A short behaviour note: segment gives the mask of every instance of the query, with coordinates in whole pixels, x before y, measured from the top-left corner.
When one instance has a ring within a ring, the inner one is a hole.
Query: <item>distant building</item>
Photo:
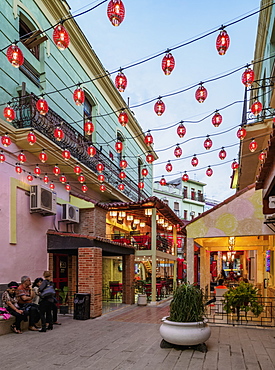
[[[205,197],[205,204],[204,211],[206,211],[212,208],[221,202],[218,200],[217,200],[210,198]]]

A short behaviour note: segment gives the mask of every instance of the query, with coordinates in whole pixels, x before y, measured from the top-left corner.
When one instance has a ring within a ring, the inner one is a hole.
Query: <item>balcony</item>
[[[202,194],[191,194],[189,197],[188,194],[184,193],[183,194],[183,199],[186,199],[195,201],[204,203],[205,201],[204,195]]]
[[[102,173],[104,174],[107,183],[116,188],[119,182],[119,174],[121,170],[115,163],[102,152],[102,149],[93,144],[96,149],[96,154],[94,157],[90,157],[87,152],[87,148],[91,144],[88,138],[82,134],[65,121],[56,113],[50,108],[46,116],[42,116],[36,109],[37,96],[32,94],[19,99],[13,103],[13,108],[16,112],[16,119],[11,123],[16,129],[30,128],[42,134],[62,149],[68,149],[73,157],[88,168],[97,175],[96,165],[100,162],[104,165],[105,169]],[[131,200],[136,201],[146,198],[148,196],[134,184],[138,180],[126,178],[123,182],[125,186],[123,193],[131,199]],[[63,140],[57,141],[54,136],[54,131],[57,126],[61,126],[65,136]]]

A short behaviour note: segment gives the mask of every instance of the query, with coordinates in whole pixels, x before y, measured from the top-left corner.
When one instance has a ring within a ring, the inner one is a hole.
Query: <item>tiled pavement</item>
[[[32,369],[47,370],[58,369],[79,370],[83,369],[108,370],[129,370],[153,369],[162,370],[196,369],[223,370],[245,370],[270,370],[275,369],[275,329],[261,329],[211,326],[212,334],[207,342],[208,352],[203,353],[189,349],[184,351],[174,349],[160,348],[159,326],[161,318],[167,314],[169,303],[153,307],[126,306],[94,320],[77,321],[69,317],[60,317],[63,326],[54,327],[54,330],[46,333],[24,332],[21,336],[13,333],[0,337],[0,369]]]

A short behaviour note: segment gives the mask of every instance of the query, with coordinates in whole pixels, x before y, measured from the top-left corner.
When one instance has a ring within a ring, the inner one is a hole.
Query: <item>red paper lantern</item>
[[[182,149],[180,148],[178,144],[177,145],[177,146],[174,151],[174,155],[178,158],[181,157],[182,153]]]
[[[62,156],[66,161],[70,159],[71,155],[70,151],[66,149],[64,151],[63,149]]]
[[[49,183],[49,178],[46,173],[43,178],[44,183],[47,184]]]
[[[138,184],[139,189],[144,189],[144,187],[145,185],[143,181],[140,181]]]
[[[238,162],[234,159],[234,160],[231,165],[231,167],[234,171],[235,170],[239,168],[239,166]]]
[[[82,172],[81,167],[79,165],[75,165],[74,169],[74,173],[78,175]]]
[[[37,139],[36,138],[35,134],[31,131],[28,135],[27,138],[27,139],[30,145],[34,145]]]
[[[177,133],[180,138],[183,138],[184,137],[186,133],[186,129],[184,125],[182,124],[184,123],[180,123],[180,124],[177,129]]]
[[[80,183],[84,183],[85,181],[85,176],[82,174],[80,174],[78,178],[78,180]]]
[[[264,161],[266,157],[266,152],[265,151],[261,151],[261,153],[259,155],[259,159],[260,161]]]
[[[219,157],[222,161],[223,160],[226,158],[227,154],[223,147],[222,148],[219,153]]]
[[[66,191],[68,191],[68,193],[71,189],[71,187],[69,183],[68,182],[65,186]]]
[[[24,154],[22,150],[18,156],[18,159],[20,163],[25,163],[27,159],[25,154]]]
[[[163,101],[160,99],[155,103],[154,107],[155,113],[159,116],[160,116],[164,113],[165,109],[165,105]]]
[[[6,147],[7,147],[11,144],[11,140],[8,134],[7,133],[1,137],[1,141],[3,146]]]
[[[34,170],[34,174],[39,176],[41,174],[41,170],[39,166],[37,164]]]
[[[238,129],[237,133],[237,137],[241,140],[243,140],[245,138],[246,134],[246,129],[244,127],[240,127],[242,128]]]
[[[206,150],[208,150],[212,147],[212,143],[213,144],[211,139],[210,139],[208,135],[207,136],[207,137],[205,141],[204,142],[204,146]]]
[[[207,97],[208,94],[206,89],[205,87],[201,85],[197,90],[196,89],[195,96],[196,100],[200,103],[203,103]]]
[[[191,161],[191,165],[194,167],[196,167],[197,166],[199,162],[197,157],[196,156],[195,154]]]
[[[108,5],[107,11],[107,15],[109,19],[113,26],[119,26],[122,22],[124,20],[125,14],[125,10],[124,5],[121,0],[111,0]]]
[[[169,160],[168,159],[168,163],[166,165],[166,170],[167,172],[171,172],[173,168],[173,167]]]
[[[182,181],[187,182],[189,179],[189,177],[187,173],[185,171],[182,177]]]
[[[84,126],[84,130],[86,135],[92,135],[92,134],[94,131],[94,126],[92,122],[88,120],[88,121],[85,122]]]
[[[54,28],[53,35],[53,40],[56,45],[58,48],[59,49],[63,51],[64,50],[68,47],[70,42],[70,38],[68,33],[64,26],[61,23]]]
[[[53,171],[54,175],[58,176],[59,175],[61,171],[59,167],[56,165],[55,167],[54,165]]]
[[[63,184],[67,182],[67,179],[65,175],[63,175],[65,174],[61,175],[59,179],[62,184],[63,182]]]
[[[102,192],[106,191],[106,186],[103,184],[101,184],[100,187],[100,191]]]
[[[258,146],[257,142],[253,139],[252,139],[249,145],[249,149],[251,152],[255,152],[255,150],[256,150]]]
[[[65,136],[63,131],[60,127],[56,127],[54,131],[54,137],[55,137],[57,141],[59,141],[63,140],[64,136]]]
[[[13,44],[8,47],[6,54],[8,61],[16,68],[20,67],[24,62],[24,58],[23,54],[21,50],[17,45]]]
[[[125,185],[122,183],[121,183],[118,185],[118,189],[121,191],[123,191],[125,189]]]
[[[154,160],[154,156],[150,153],[146,156],[146,159],[147,163],[151,164]]]
[[[262,111],[263,107],[261,102],[257,101],[253,103],[251,107],[251,112],[255,115],[261,114],[259,113]]]
[[[106,177],[102,174],[99,174],[98,177],[99,182],[104,182],[105,178]]]
[[[126,177],[126,175],[124,171],[121,171],[119,174],[119,178],[122,180],[124,180]]]
[[[36,107],[39,113],[44,116],[48,111],[49,109],[48,104],[46,100],[42,98],[41,98],[37,101],[36,106]]]
[[[153,144],[153,138],[149,131],[145,137],[144,140],[146,145],[148,146]]]
[[[226,31],[222,29],[216,40],[216,48],[219,54],[220,55],[224,55],[229,47],[230,43],[230,39]]]
[[[165,186],[166,185],[166,181],[164,177],[163,175],[159,182],[161,186]]]
[[[206,171],[206,175],[209,177],[211,177],[213,173],[213,171],[210,166],[209,166],[207,170]]]
[[[30,183],[31,182],[33,181],[33,177],[30,173],[27,177],[27,179]]]
[[[123,126],[125,127],[128,122],[128,114],[124,111],[123,111],[119,114],[118,119],[119,123]]]
[[[98,163],[96,169],[97,167],[97,170],[100,174],[103,170],[104,172],[104,165],[102,163]]]
[[[43,151],[39,154],[39,158],[42,163],[45,163],[48,159],[48,158],[47,154]]]
[[[4,108],[3,113],[3,114],[6,119],[6,121],[11,122],[15,119],[16,115],[14,109],[9,106],[8,106]]]
[[[21,166],[19,165],[21,164],[17,164],[15,168],[15,171],[19,174],[23,173],[21,172],[23,171]]]
[[[54,190],[55,188],[55,186],[53,182],[51,182],[51,184],[49,186],[51,190]]]
[[[83,193],[86,193],[88,190],[88,186],[85,184],[83,184],[81,190],[82,188]]]
[[[0,153],[0,163],[1,163],[5,162],[6,158],[2,150]]]
[[[118,152],[116,153],[121,153],[123,149],[123,143],[121,141],[117,141],[115,145],[115,150]]]
[[[120,161],[120,166],[122,169],[126,169],[128,165],[127,161],[124,159]]]
[[[73,94],[73,98],[75,102],[75,103],[77,106],[81,106],[84,103],[85,99],[85,95],[83,89],[79,87],[80,88],[75,89]]]
[[[96,153],[96,148],[92,145],[91,145],[87,148],[87,152],[90,157],[94,157]]]
[[[145,167],[144,167],[141,172],[142,177],[146,177],[147,176],[149,172],[147,168]]]
[[[126,90],[127,84],[127,79],[125,75],[124,75],[122,71],[120,71],[116,77],[115,80],[115,85],[117,89],[121,92],[124,92],[125,88]]]
[[[242,75],[242,82],[246,87],[250,87],[254,81],[255,77],[254,71],[250,68],[247,68]]]
[[[218,127],[222,122],[222,118],[221,114],[216,111],[217,112],[213,115],[212,120],[212,124],[215,126],[213,127]]]
[[[175,61],[173,55],[169,52],[163,57],[162,62],[162,69],[165,75],[170,75],[173,70],[175,66]]]

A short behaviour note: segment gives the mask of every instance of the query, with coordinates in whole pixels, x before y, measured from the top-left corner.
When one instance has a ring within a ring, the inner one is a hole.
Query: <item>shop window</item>
[[[185,185],[183,188],[183,197],[186,198],[188,197],[188,189]]]

